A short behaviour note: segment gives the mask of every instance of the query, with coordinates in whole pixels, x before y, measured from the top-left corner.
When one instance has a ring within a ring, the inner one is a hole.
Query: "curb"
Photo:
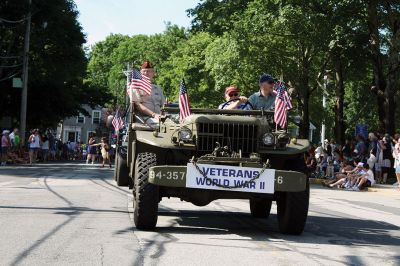
[[[400,195],[396,190],[396,188],[391,185],[376,185],[372,187],[368,187],[363,191],[368,192],[377,192],[384,193],[388,194],[397,193]],[[314,178],[309,178],[309,180],[310,184],[321,185],[322,183],[323,182],[327,180],[328,179]]]
[[[309,178],[309,183],[312,184],[320,184],[318,185],[323,184],[321,183],[325,181],[328,179],[313,178]]]

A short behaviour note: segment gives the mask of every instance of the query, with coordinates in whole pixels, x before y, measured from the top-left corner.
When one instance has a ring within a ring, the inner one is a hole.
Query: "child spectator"
[[[101,148],[101,154],[103,159],[101,168],[102,167],[104,167],[104,165],[107,161],[111,169],[111,161],[109,155],[110,145],[108,143],[106,138],[104,137],[101,138],[101,143],[97,144],[94,145],[102,147]]]
[[[374,185],[375,183],[374,175],[372,170],[370,169],[368,164],[365,164],[364,167],[365,174],[362,175],[358,177],[353,188],[354,191],[359,191],[363,189],[365,187],[369,187]]]
[[[365,174],[364,168],[364,164],[360,162],[361,163],[358,163],[356,168],[350,171],[346,171],[346,177],[344,177],[335,182],[336,183],[330,184],[328,186],[329,188],[338,187],[338,188],[343,187],[344,187],[349,190],[351,190],[355,183],[357,178],[361,175]]]
[[[82,154],[82,159],[86,161],[87,157],[87,146],[86,144],[82,144],[81,146]]]

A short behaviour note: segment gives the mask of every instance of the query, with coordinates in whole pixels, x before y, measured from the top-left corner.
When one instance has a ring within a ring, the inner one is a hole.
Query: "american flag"
[[[287,121],[287,111],[291,109],[292,107],[292,103],[283,83],[283,82],[278,81],[275,85],[275,86],[274,90],[276,94],[275,105],[274,122],[282,128],[286,127]]]
[[[181,121],[185,119],[186,117],[190,115],[190,105],[186,87],[184,80],[183,79],[180,83],[179,102],[180,115],[180,119]]]
[[[133,69],[131,76],[131,81],[129,85],[129,89],[139,89],[143,91],[148,95],[151,95],[152,89],[152,87],[150,79],[146,76],[141,74],[137,69]]]
[[[118,132],[122,127],[123,129],[124,123],[120,115],[118,109],[112,121],[112,124],[115,129],[116,132]]]

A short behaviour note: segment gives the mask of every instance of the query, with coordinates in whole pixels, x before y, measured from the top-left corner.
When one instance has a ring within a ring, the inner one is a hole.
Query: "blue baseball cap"
[[[265,73],[261,75],[259,81],[260,84],[266,82],[275,81],[273,77],[271,77],[273,76],[269,74],[265,74]]]

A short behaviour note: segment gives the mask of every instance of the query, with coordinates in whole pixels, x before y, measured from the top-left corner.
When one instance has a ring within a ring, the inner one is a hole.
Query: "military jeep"
[[[291,139],[286,130],[277,130],[273,120],[274,112],[259,110],[225,110],[191,109],[191,114],[182,121],[179,120],[179,108],[163,107],[160,123],[154,127],[148,126],[131,111],[127,137],[120,143],[117,154],[116,174],[118,185],[128,185],[133,189],[134,203],[134,223],[138,229],[151,230],[156,226],[158,214],[158,204],[163,198],[176,197],[199,206],[204,206],[217,199],[248,199],[251,216],[258,218],[267,218],[270,213],[272,201],[276,201],[279,230],[285,234],[299,234],[303,232],[307,217],[309,202],[309,183],[303,155],[310,145],[307,139]]]

